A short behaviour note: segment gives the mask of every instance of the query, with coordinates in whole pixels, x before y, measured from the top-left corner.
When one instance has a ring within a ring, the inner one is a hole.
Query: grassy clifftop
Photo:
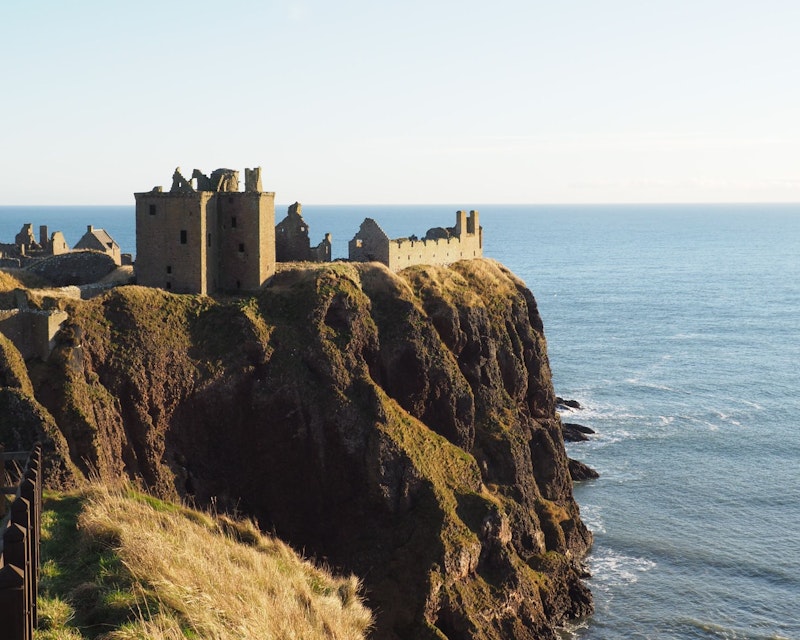
[[[85,473],[110,481],[128,477],[162,498],[189,498],[198,504],[247,513],[283,539],[364,580],[369,603],[376,613],[374,638],[469,638],[482,640],[552,638],[558,622],[591,612],[591,596],[581,581],[580,559],[592,543],[573,498],[541,323],[533,296],[508,270],[492,260],[472,260],[445,267],[414,267],[397,275],[374,263],[283,267],[263,290],[251,298],[214,299],[125,286],[88,301],[61,301],[71,316],[48,363],[28,363],[36,397],[52,415],[69,449],[67,457]]]

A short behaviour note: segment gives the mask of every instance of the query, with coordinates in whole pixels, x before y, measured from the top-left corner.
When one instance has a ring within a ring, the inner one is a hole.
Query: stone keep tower
[[[195,168],[191,180],[185,179],[178,168],[173,175],[173,183],[169,192],[164,192],[162,187],[155,187],[151,192],[135,193],[137,253],[135,270],[138,284],[168,289],[176,292],[208,294],[220,291],[252,291],[258,289],[275,270],[275,248],[274,193],[261,191],[261,168],[245,169],[245,190],[239,192],[239,172],[227,169],[217,169],[208,177]]]

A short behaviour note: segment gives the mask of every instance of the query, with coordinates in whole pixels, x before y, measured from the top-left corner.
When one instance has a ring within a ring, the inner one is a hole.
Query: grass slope
[[[211,515],[154,498],[127,487],[112,489],[97,484],[88,489],[67,494],[48,494],[44,503],[38,640],[68,640],[97,637],[106,640],[214,638],[219,639],[325,639],[358,640],[365,638],[373,619],[358,595],[359,583],[355,577],[337,578],[298,557],[287,545],[260,533],[254,523]]]

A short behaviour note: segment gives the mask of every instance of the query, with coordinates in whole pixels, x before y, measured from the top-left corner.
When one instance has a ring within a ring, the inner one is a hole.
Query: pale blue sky
[[[264,189],[275,191],[279,202],[330,203],[430,203],[735,202],[800,201],[800,3],[796,0],[520,0],[368,2],[364,0],[206,1],[140,0],[136,2],[30,0],[4,3],[0,11],[0,122],[0,204],[130,204],[133,192],[170,184],[172,170],[263,167]]]

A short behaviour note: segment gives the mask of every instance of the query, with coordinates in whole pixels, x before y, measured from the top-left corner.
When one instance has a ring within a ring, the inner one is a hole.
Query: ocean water
[[[576,485],[575,493],[584,518],[596,536],[589,562],[596,615],[575,625],[565,635],[582,640],[607,640],[627,638],[726,639],[800,639],[800,205],[745,205],[505,206],[479,205],[486,256],[498,259],[523,278],[535,294],[544,320],[556,392],[585,406],[564,417],[597,430],[590,442],[568,445],[569,454],[600,471],[600,479]],[[453,225],[456,206],[308,206],[303,211],[316,244],[327,230],[334,234],[333,257],[346,257],[347,243],[365,216],[375,217],[391,236],[422,235],[429,226]],[[127,207],[0,207],[0,242],[13,240],[23,221],[63,230],[73,245],[90,224],[107,229],[127,252],[135,253],[133,206]]]

